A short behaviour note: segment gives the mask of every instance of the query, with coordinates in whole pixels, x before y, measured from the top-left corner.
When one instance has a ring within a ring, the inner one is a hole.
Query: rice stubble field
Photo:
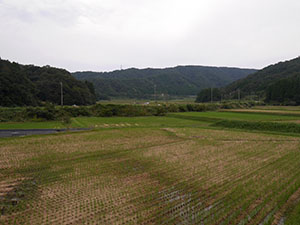
[[[230,112],[226,113],[191,113],[171,115],[167,117],[139,118],[118,118],[90,118],[75,119],[72,123],[80,123],[84,126],[93,124],[95,129],[90,131],[0,139],[0,224],[295,224],[299,219],[300,181],[300,139],[298,134],[291,134],[233,129],[210,126],[210,120],[232,117],[230,119],[260,121],[256,114],[248,116],[244,113],[236,113],[236,117]],[[265,114],[265,121],[298,120],[287,116]]]

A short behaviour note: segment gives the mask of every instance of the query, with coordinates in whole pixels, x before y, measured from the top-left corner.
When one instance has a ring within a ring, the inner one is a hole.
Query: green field
[[[151,127],[172,126],[170,127],[178,126],[182,127],[189,126],[196,126],[211,123],[218,120],[235,120],[258,121],[294,122],[300,120],[300,115],[294,115],[274,113],[269,113],[269,111],[265,113],[257,113],[256,111],[250,112],[247,111],[243,112],[227,111],[229,112],[195,112],[175,113],[171,113],[164,117],[82,117],[72,118],[72,122],[70,126],[74,128],[88,128],[129,127]],[[45,122],[4,122],[0,123],[0,129],[29,129],[66,128],[60,121],[47,121]]]
[[[285,115],[287,114],[282,115],[274,113],[273,114],[267,113],[261,113],[245,111],[246,112],[233,112],[228,111],[226,112],[200,112],[202,113],[196,112],[183,113],[169,114],[169,116],[175,115],[174,116],[185,118],[187,119],[190,118],[194,118],[196,121],[197,117],[200,120],[204,118],[212,119],[212,121],[215,119],[237,120],[258,121],[288,121],[299,120],[300,118],[300,113],[298,117],[294,115]]]
[[[194,104],[195,102],[196,96],[188,97],[182,97],[178,96],[178,97],[174,99],[170,99],[170,97],[164,97],[163,101],[161,98],[156,101],[152,99],[153,100],[147,99],[120,99],[102,100],[97,103],[104,104],[143,104],[147,102],[151,105],[164,104],[168,103],[175,104]]]
[[[296,224],[300,224],[300,153],[300,133],[294,132],[286,133],[276,128],[265,126],[263,131],[241,127],[232,128],[216,126],[219,121],[235,121],[231,124],[273,124],[279,123],[281,129],[287,123],[299,120],[296,115],[255,112],[250,110],[246,112],[199,112],[169,114],[164,117],[126,117],[103,118],[89,117],[72,118],[72,127],[91,127],[90,131],[0,139],[0,224]],[[27,128],[53,128],[64,127],[58,122],[0,123],[0,129]]]

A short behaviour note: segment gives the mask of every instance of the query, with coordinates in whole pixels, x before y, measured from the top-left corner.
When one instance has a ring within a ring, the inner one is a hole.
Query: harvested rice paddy
[[[241,224],[297,224],[300,220],[299,214],[300,198],[300,134],[271,131],[258,131],[231,129],[213,126],[216,121],[225,120],[279,122],[300,120],[295,116],[278,115],[267,113],[262,115],[255,112],[216,112],[198,113],[176,113],[165,117],[119,118],[72,118],[72,127],[92,127],[90,131],[0,139],[0,224]],[[58,126],[57,121],[44,126]]]

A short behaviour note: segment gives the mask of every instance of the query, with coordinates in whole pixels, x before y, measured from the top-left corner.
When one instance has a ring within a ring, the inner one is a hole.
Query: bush
[[[56,118],[57,109],[56,111],[55,108],[50,108],[44,107],[46,108],[36,107],[30,107],[25,109],[25,113],[24,120],[28,118],[34,119],[37,120],[55,120]]]
[[[123,117],[146,116],[163,116],[169,112],[184,112],[195,111],[199,112],[210,111],[215,111],[221,109],[248,108],[260,103],[252,101],[250,102],[241,102],[233,102],[211,103],[189,104],[185,105],[183,104],[179,105],[175,104],[155,106],[147,105],[149,106],[139,105],[125,105],[107,104],[109,105],[98,104],[91,106],[65,106],[62,108],[46,102],[45,107],[10,108],[0,108],[0,122],[15,121],[21,121],[32,120],[37,121],[50,120],[54,120],[61,119],[63,114],[67,113],[69,117],[89,116],[102,117],[123,116]]]
[[[175,104],[172,104],[168,106],[167,109],[168,112],[179,112],[179,106]]]
[[[187,112],[188,111],[186,105],[179,105],[179,112]]]

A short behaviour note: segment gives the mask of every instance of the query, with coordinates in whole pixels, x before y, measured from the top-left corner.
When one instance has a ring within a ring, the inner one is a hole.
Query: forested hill
[[[250,69],[229,68],[223,67],[186,66],[178,66],[178,67],[162,69],[133,69],[119,70],[111,72],[79,72],[73,73],[74,77],[80,80],[87,80],[93,83],[98,97],[104,99],[110,97],[149,98],[153,97],[155,88],[158,95],[164,94],[176,96],[195,95],[202,89],[209,87],[222,87],[236,80],[243,78],[252,73],[256,72],[256,70]]]
[[[267,101],[277,101],[282,102],[286,100],[292,100],[295,95],[300,95],[300,85],[299,81],[300,73],[300,57],[287,61],[278,63],[267,67],[257,72],[235,82],[225,87],[224,90],[227,95],[237,92],[239,89],[242,96],[253,95],[259,95],[265,97]]]
[[[96,99],[93,86],[91,83],[76,80],[68,71],[47,66],[41,67],[30,65],[23,65],[5,60],[0,59],[0,106],[34,106],[39,105],[43,102],[49,102],[57,104],[60,104],[60,87],[61,89],[60,82],[63,82],[64,104],[69,105],[77,104],[78,105],[86,105],[95,103]]]

